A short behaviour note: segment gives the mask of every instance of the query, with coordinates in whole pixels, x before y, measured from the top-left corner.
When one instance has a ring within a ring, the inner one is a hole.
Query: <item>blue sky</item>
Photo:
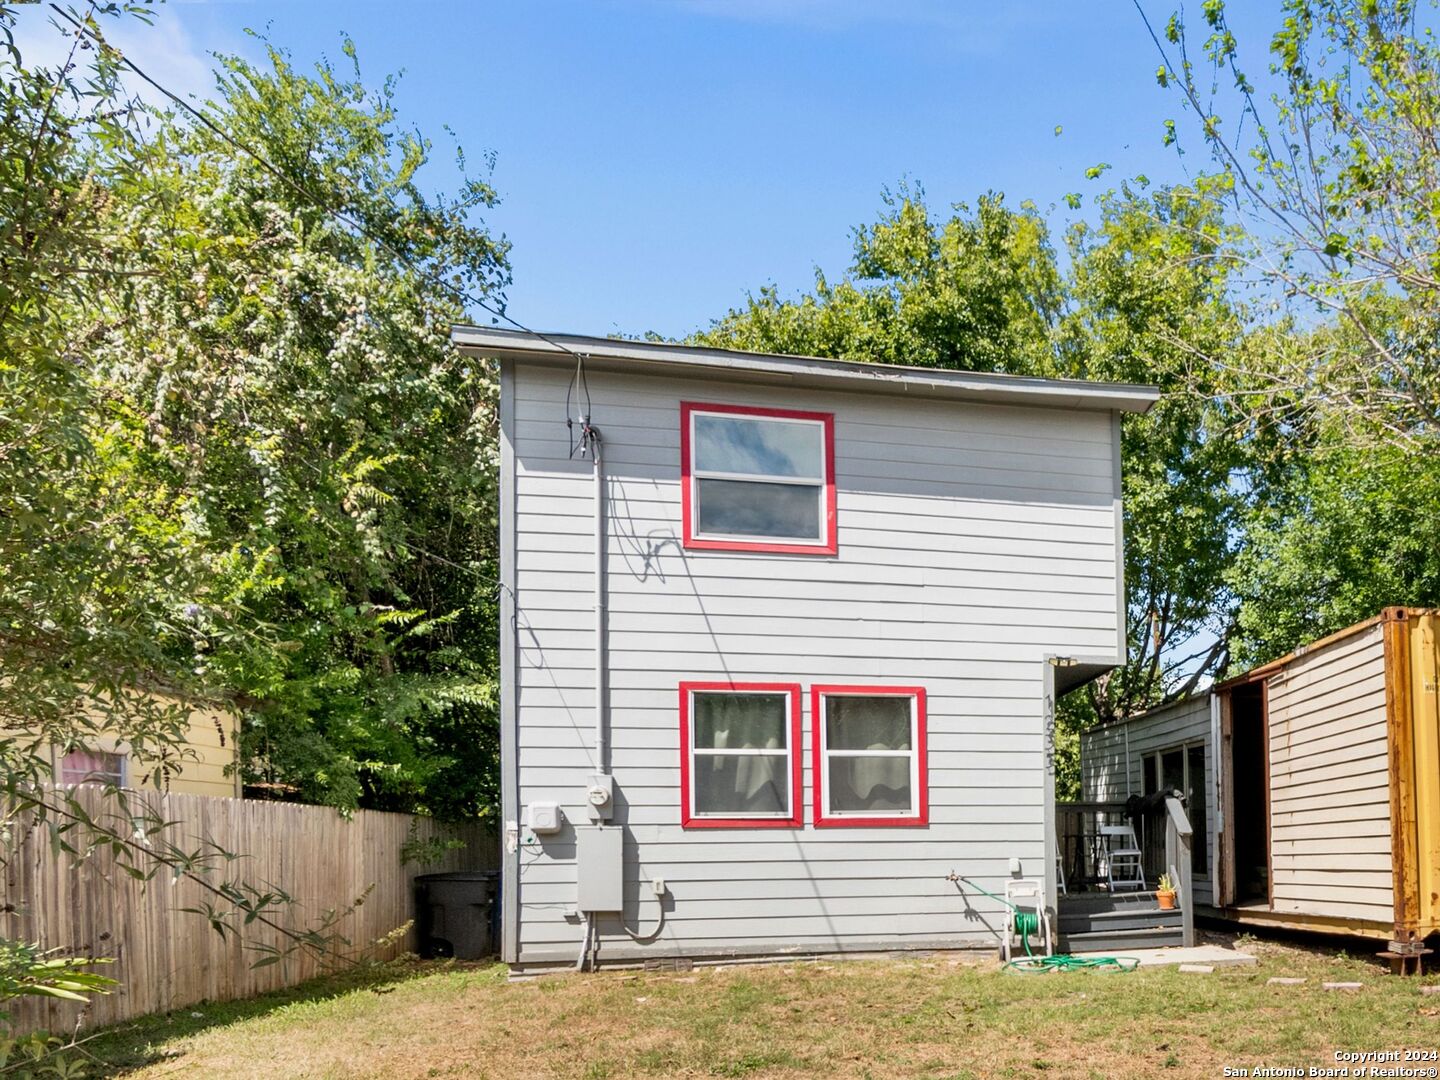
[[[810,286],[815,265],[837,276],[849,261],[851,228],[877,214],[882,189],[906,178],[922,183],[933,205],[966,202],[991,189],[1049,208],[1070,191],[1095,192],[1083,172],[1101,160],[1116,166],[1107,179],[1142,172],[1159,181],[1182,178],[1182,162],[1161,144],[1162,122],[1178,104],[1155,84],[1156,54],[1134,5],[1123,0],[1013,3],[948,0],[603,0],[486,2],[333,0],[170,0],[153,28],[122,31],[121,47],[164,82],[186,91],[205,91],[208,51],[258,52],[245,28],[263,29],[300,62],[338,53],[342,32],[354,37],[367,80],[403,70],[398,100],[403,118],[437,142],[436,186],[451,182],[445,124],[476,162],[487,149],[498,155],[493,180],[504,201],[487,220],[514,243],[510,312],[535,329],[683,335],[743,302],[746,292],[772,282],[789,294]],[[1243,39],[1263,46],[1279,17],[1269,2],[1234,6]],[[1171,6],[1151,4],[1151,20],[1163,25]]]

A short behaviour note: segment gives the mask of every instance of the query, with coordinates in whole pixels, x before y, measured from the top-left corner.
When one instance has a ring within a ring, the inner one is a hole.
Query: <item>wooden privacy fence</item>
[[[96,996],[88,1006],[36,998],[21,1001],[17,1017],[20,1029],[90,1027],[203,1002],[236,999],[288,986],[324,972],[327,962],[302,950],[277,963],[253,967],[264,955],[246,944],[285,946],[284,935],[255,923],[243,928],[243,939],[218,934],[204,916],[182,910],[221,902],[193,880],[175,879],[164,867],[148,882],[137,881],[121,869],[106,847],[79,863],[53,851],[46,829],[18,831],[16,848],[8,852],[0,898],[0,935],[74,955],[113,957],[115,962],[94,969],[121,982],[112,994]],[[132,792],[171,825],[166,834],[171,841],[192,851],[208,841],[244,857],[215,867],[206,878],[218,884],[228,880],[285,891],[296,903],[274,912],[281,925],[302,928],[315,925],[328,909],[343,911],[363,896],[363,902],[332,928],[351,942],[345,952],[389,958],[415,945],[414,930],[375,949],[370,946],[414,918],[413,883],[417,874],[459,869],[493,869],[499,858],[493,834],[480,825],[442,826],[429,819],[374,811],[357,811],[348,820],[332,808],[193,795]],[[421,866],[402,862],[406,841],[451,837],[465,840],[465,848],[446,851],[442,860]],[[99,786],[77,789],[76,795],[91,816],[106,818],[116,810]]]

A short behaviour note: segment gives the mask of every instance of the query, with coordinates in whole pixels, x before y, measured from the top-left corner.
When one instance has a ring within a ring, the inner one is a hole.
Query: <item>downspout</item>
[[[607,685],[605,486],[600,432],[589,424],[589,417],[584,417],[583,422],[583,440],[593,459],[594,506],[593,539],[594,544],[595,684],[595,763],[597,775],[608,775],[608,757],[606,711]],[[584,972],[594,966],[593,953],[597,944],[598,930],[593,912],[584,914],[584,935],[575,970]]]
[[[1128,717],[1123,725],[1125,754],[1125,762],[1124,767],[1127,799],[1134,794],[1131,776],[1131,756],[1128,723]]]
[[[605,480],[601,449],[602,441],[599,430],[587,424],[586,434],[593,457],[594,497],[595,609],[595,735],[596,771],[603,776],[609,774],[607,709],[608,659],[606,594],[606,573]]]

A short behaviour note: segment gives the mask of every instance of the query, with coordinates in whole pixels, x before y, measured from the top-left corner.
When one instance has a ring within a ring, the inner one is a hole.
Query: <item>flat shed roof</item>
[[[465,352],[494,358],[549,363],[570,361],[570,352],[581,354],[601,368],[637,371],[682,367],[687,375],[736,378],[838,389],[863,389],[870,391],[1002,404],[1144,413],[1161,397],[1158,388],[1144,385],[1043,378],[762,353],[665,343],[640,342],[562,333],[545,333],[543,337],[523,331],[465,325],[452,326],[452,341]]]

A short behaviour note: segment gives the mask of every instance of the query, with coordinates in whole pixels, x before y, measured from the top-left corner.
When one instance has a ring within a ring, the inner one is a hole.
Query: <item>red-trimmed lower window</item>
[[[687,828],[735,828],[800,827],[803,823],[801,752],[801,687],[794,684],[711,682],[681,682],[680,687],[681,825]]]
[[[895,826],[928,824],[928,788],[926,754],[926,699],[923,687],[833,685],[812,687],[814,821],[817,826]]]
[[[834,451],[834,415],[829,413],[681,402],[681,480],[684,547],[691,549],[829,555],[838,553]]]

